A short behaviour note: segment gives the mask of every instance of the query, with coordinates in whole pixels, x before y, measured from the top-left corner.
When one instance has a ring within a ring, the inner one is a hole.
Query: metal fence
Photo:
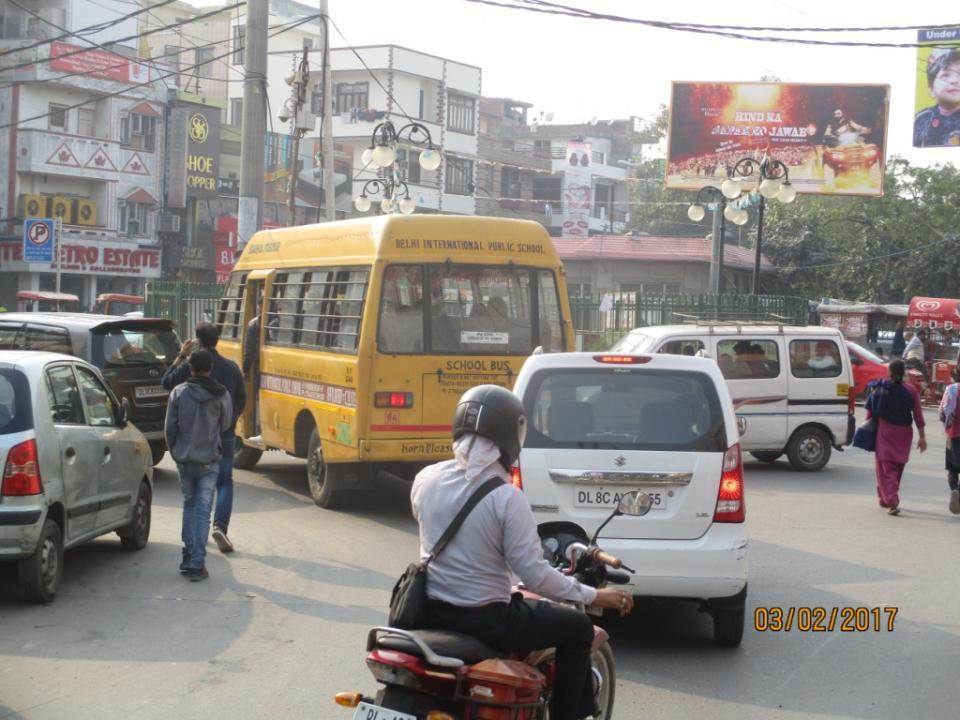
[[[789,325],[807,325],[809,308],[806,299],[790,296],[718,295],[702,294],[680,295],[643,295],[639,293],[606,294],[601,298],[570,297],[571,314],[577,337],[577,347],[583,349],[606,349],[626,333],[635,328],[648,326],[720,321],[741,322],[778,322]]]
[[[215,283],[193,283],[166,281],[149,282],[146,286],[144,316],[169,318],[176,322],[178,334],[183,338],[192,337],[196,324],[201,321],[215,322],[216,312],[224,289],[222,285]]]

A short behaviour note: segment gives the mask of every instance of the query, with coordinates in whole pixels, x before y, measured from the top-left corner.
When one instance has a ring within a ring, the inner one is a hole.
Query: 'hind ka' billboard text
[[[882,196],[889,95],[889,85],[833,85],[769,83],[673,83],[669,143],[665,182],[667,188],[698,189],[708,184],[716,185],[732,175],[737,162],[747,156],[759,160],[766,155],[787,165],[790,182],[799,193]]]

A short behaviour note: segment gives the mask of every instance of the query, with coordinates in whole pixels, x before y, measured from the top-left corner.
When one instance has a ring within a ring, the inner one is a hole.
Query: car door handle
[[[69,459],[73,460],[72,459],[76,457],[76,450],[72,447],[68,447],[65,451],[65,456]]]

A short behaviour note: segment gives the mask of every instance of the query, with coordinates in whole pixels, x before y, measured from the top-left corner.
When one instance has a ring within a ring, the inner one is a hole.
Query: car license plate
[[[374,705],[364,702],[360,702],[357,707],[352,720],[418,720],[415,716]]]
[[[635,490],[650,495],[652,502],[651,510],[661,510],[666,508],[668,495],[666,491],[660,490],[645,490],[641,488],[622,488],[618,489],[600,486],[574,486],[574,507],[611,509],[616,506],[621,496]]]
[[[167,395],[167,390],[160,385],[151,385],[149,386],[139,386],[135,388],[135,397],[139,399],[161,397]]]

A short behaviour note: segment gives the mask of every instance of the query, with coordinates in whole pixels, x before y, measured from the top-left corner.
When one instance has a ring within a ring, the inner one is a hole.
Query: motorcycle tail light
[[[376,680],[384,684],[401,686],[411,688],[418,688],[422,685],[420,679],[415,673],[408,669],[373,659],[368,657],[366,662],[368,667]]]
[[[744,479],[743,475],[741,449],[739,444],[735,444],[727,450],[724,456],[723,466],[714,518],[714,522],[731,523],[742,523],[745,519]]]

